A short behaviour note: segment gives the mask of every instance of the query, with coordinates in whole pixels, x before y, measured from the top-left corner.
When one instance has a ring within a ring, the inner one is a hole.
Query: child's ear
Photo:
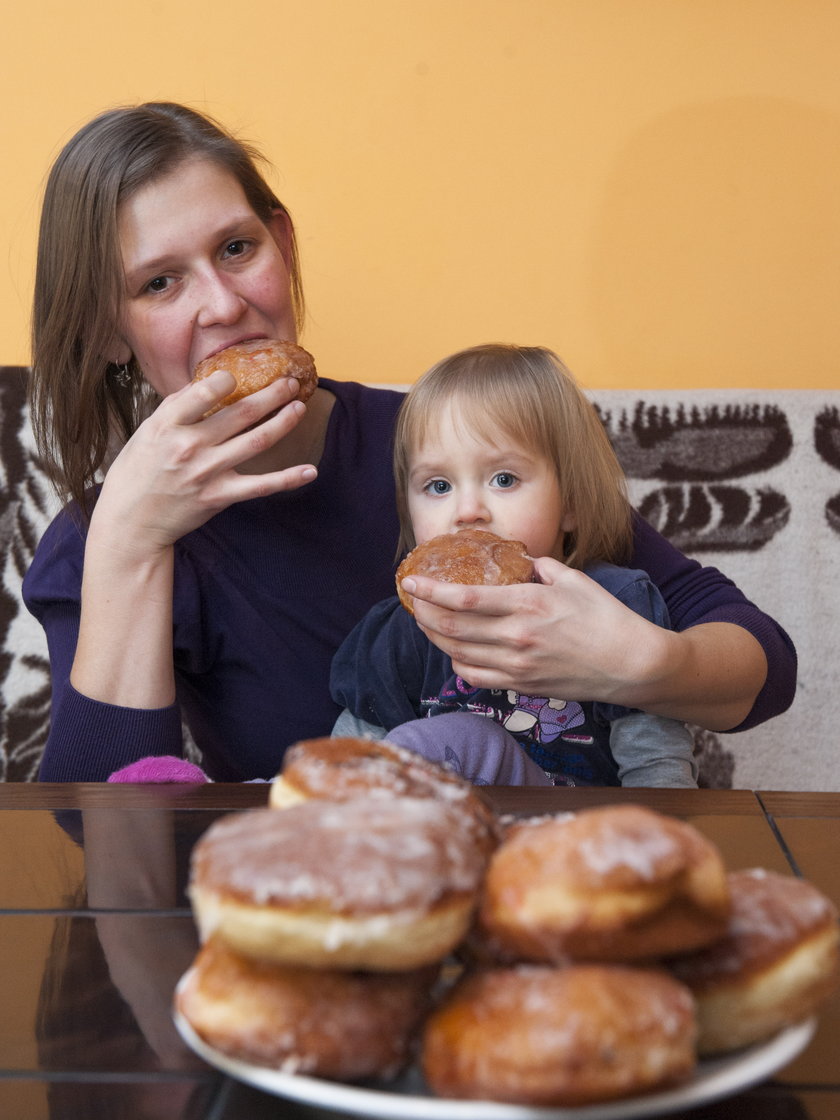
[[[567,533],[575,531],[577,527],[577,519],[573,510],[566,511],[561,519],[560,527],[562,532]]]

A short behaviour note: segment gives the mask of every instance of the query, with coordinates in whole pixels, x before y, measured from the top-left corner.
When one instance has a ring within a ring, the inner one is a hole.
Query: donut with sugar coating
[[[809,881],[760,869],[734,871],[728,876],[733,909],[724,936],[709,947],[668,962],[674,975],[693,991],[697,1007],[699,1053],[703,1056],[730,1051],[766,1039],[785,1027],[809,1017],[838,986],[838,916],[836,906]]]
[[[469,817],[451,805],[434,799],[358,797],[341,803],[313,799],[280,811],[268,807],[232,814],[214,823],[193,848],[189,891],[202,941],[214,934],[241,955],[283,964],[320,968],[391,970],[413,969],[441,960],[461,940],[471,920],[488,853]]]
[[[402,606],[413,615],[412,597],[401,588],[402,580],[408,576],[421,575],[446,582],[470,585],[507,585],[531,582],[534,577],[533,559],[528,556],[524,542],[502,538],[486,530],[465,529],[449,534],[442,534],[420,544],[405,556],[397,571],[396,578],[397,593]]]
[[[425,1079],[436,1095],[454,1098],[475,1098],[536,1106],[578,1106],[634,1095],[682,1081],[692,1073],[696,1062],[693,1000],[687,989],[662,970],[614,965],[577,965],[562,969],[534,964],[468,972],[430,1015],[423,1032],[422,1062]]]
[[[268,339],[253,339],[226,348],[197,363],[193,376],[193,381],[203,380],[219,369],[224,369],[236,379],[235,388],[204,415],[210,416],[231,404],[261,389],[282,377],[293,377],[299,381],[299,389],[294,398],[306,402],[316,390],[318,380],[313,358],[310,353],[291,341]]]
[[[709,944],[723,933],[729,913],[729,891],[725,867],[718,849],[692,825],[635,804],[600,807],[576,813],[534,819],[510,828],[493,854],[488,867],[477,922],[477,937],[498,948],[504,958],[539,962],[649,960]]]
[[[348,736],[303,740],[286,749],[281,770],[270,785],[269,804],[276,808],[285,808],[311,798],[339,801],[360,796],[384,797],[430,797],[447,802],[475,820],[476,827],[489,845],[494,845],[497,835],[496,816],[471,783],[411,750],[386,741]]]
[[[201,950],[176,990],[175,1005],[197,1034],[215,1049],[241,1060],[289,1072],[349,1080],[394,1076],[411,1058],[417,1033],[430,1004],[432,986],[438,971],[437,966],[398,973],[381,973],[307,969],[263,963],[239,956],[214,937]]]

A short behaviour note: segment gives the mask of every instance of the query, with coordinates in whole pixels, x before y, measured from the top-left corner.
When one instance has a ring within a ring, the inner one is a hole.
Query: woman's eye
[[[238,256],[245,252],[246,248],[246,241],[239,239],[230,242],[225,246],[224,255],[230,257]]]
[[[166,291],[169,285],[169,277],[161,276],[153,279],[146,284],[145,290],[154,294]]]
[[[428,484],[427,489],[430,493],[437,495],[442,495],[448,493],[451,488],[449,483],[443,479],[435,479]]]
[[[499,472],[494,477],[493,483],[500,488],[509,488],[515,485],[517,480],[515,475],[509,472]]]

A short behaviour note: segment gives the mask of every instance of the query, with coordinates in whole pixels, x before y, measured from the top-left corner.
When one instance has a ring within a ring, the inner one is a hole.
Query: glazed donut
[[[476,794],[474,788],[456,774],[446,770],[412,751],[384,740],[374,740],[361,737],[326,737],[297,742],[286,750],[281,770],[272,784],[268,802],[279,809],[312,798],[342,800],[363,795],[390,797],[436,797],[458,803]]]
[[[611,965],[580,965],[563,968],[522,964],[512,968],[480,970],[465,975],[430,1015],[423,1032],[422,1065],[427,1085],[440,1097],[492,1100],[534,1106],[576,1106],[634,1095],[686,1079],[696,1065],[693,1001],[688,990],[664,971]]]
[[[318,968],[400,970],[420,967],[443,959],[462,938],[470,923],[488,854],[467,814],[436,799],[362,797],[342,802],[311,799],[281,811],[269,807],[232,814],[214,823],[194,846],[191,864],[190,897],[202,941],[214,934],[240,954],[277,963]]]
[[[808,1017],[836,987],[838,975],[838,915],[835,906],[808,881],[759,869],[735,871],[728,876],[733,909],[724,938],[707,948],[670,962],[672,973],[692,990],[697,1004],[700,1055],[727,1052],[766,1039],[784,1027]]]
[[[560,963],[569,959],[619,962],[652,959],[709,944],[723,933],[729,912],[729,894],[725,867],[718,849],[689,824],[635,804],[600,807],[582,812],[535,819],[510,829],[490,858],[477,925],[489,944],[496,943],[502,953],[520,960]]]
[[[473,817],[488,843],[494,843],[496,835],[496,816],[468,781],[412,751],[387,741],[352,737],[334,737],[301,741],[288,748],[284,756],[282,768],[271,784],[268,804],[275,808],[285,808],[311,798],[341,801],[360,796],[437,798],[447,802]]]
[[[344,1080],[395,1076],[410,1058],[419,1027],[430,1005],[432,985],[438,972],[436,967],[397,973],[370,973],[292,968],[250,960],[234,954],[215,937],[204,945],[176,990],[175,1006],[200,1037],[214,1048],[238,1059],[282,1070]]]
[[[404,608],[413,614],[412,598],[401,587],[402,580],[411,575],[422,575],[446,582],[470,585],[504,585],[532,582],[534,573],[533,564],[522,542],[504,539],[488,531],[472,529],[464,529],[454,533],[437,536],[415,547],[403,560],[396,573],[397,594]]]
[[[209,416],[240,399],[253,393],[282,377],[293,377],[299,381],[299,389],[295,399],[306,402],[317,388],[317,374],[312,355],[291,341],[254,339],[224,349],[198,363],[193,374],[193,381],[202,380],[220,368],[234,375],[237,387],[204,415]]]

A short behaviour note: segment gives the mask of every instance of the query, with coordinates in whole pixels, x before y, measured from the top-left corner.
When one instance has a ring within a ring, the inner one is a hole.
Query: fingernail
[[[317,476],[317,470],[313,467],[309,467],[303,470],[302,475],[303,480],[308,482],[314,480]]]
[[[401,585],[403,590],[409,594],[413,594],[416,589],[416,581],[408,576],[407,578],[403,579]]]

